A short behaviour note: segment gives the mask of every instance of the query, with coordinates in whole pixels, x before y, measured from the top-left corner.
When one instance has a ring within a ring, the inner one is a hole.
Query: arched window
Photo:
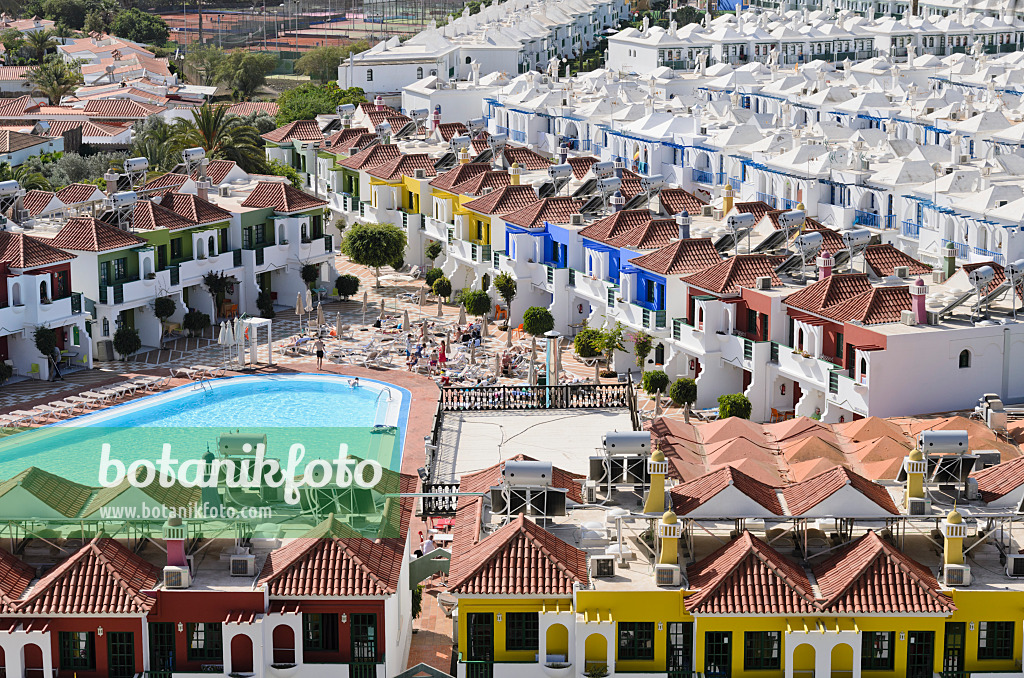
[[[468,55],[465,59],[465,64],[469,65],[472,61],[472,58],[469,56]]]
[[[208,238],[207,248],[209,256],[214,256],[216,251],[215,246],[215,239],[211,234]]]
[[[960,352],[959,357],[959,369],[965,369],[970,367],[971,359],[971,354],[969,350],[965,349]]]
[[[417,80],[422,79],[423,77],[423,70],[422,66],[417,68],[416,76]]]
[[[703,331],[704,317],[704,310],[702,306],[698,310],[698,329]]]
[[[797,336],[797,344],[796,349],[802,351],[804,347],[804,333],[803,329],[798,329]]]
[[[867,375],[867,366],[866,359],[862,357],[860,364],[860,375],[862,380],[866,379]]]
[[[373,70],[371,69],[367,69],[366,76],[366,81],[368,82],[372,82],[373,80]]]

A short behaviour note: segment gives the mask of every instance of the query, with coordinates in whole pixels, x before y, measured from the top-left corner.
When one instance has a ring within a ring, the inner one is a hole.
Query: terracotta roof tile
[[[201,487],[186,487],[172,478],[167,478],[168,487],[164,487],[165,479],[160,477],[159,482],[144,482],[137,488],[142,492],[161,505],[172,509],[186,509],[191,506],[197,505],[201,500]],[[97,513],[110,504],[133,486],[126,477],[121,483],[110,487],[101,487],[92,498],[82,516],[87,517]],[[140,481],[144,481],[147,472],[143,469],[139,469],[135,477]]]
[[[28,134],[6,130],[0,130],[0,153],[9,153],[29,148],[52,141],[51,137]]]
[[[486,469],[470,474],[463,475],[460,479],[460,492],[486,492],[492,487],[500,485],[502,481],[502,472],[505,462],[500,463]],[[572,473],[553,466],[552,475],[552,487],[568,490],[566,495],[569,500],[578,503],[583,504],[582,487],[582,481],[585,480],[585,476]],[[507,461],[536,461],[536,459],[523,454],[518,454]]]
[[[287,183],[281,182],[268,182],[260,181],[241,205],[245,207],[272,208],[277,212],[286,213],[302,211],[324,206],[328,204],[327,202],[313,197]]]
[[[54,568],[31,589],[25,599],[17,604],[17,612],[24,614],[64,615],[145,614],[157,600],[141,592],[153,588],[159,580],[159,570],[113,539],[97,537]]]
[[[371,111],[366,114],[374,127],[386,123],[392,126],[392,134],[397,132],[412,120],[391,108],[381,111]]]
[[[579,235],[584,238],[608,244],[614,239],[628,232],[641,227],[651,222],[652,218],[650,211],[643,209],[623,210],[615,212],[608,216],[598,220],[580,230]]]
[[[826,310],[821,314],[838,322],[858,321],[866,325],[900,322],[902,310],[912,310],[911,299],[908,286],[891,286],[887,287],[875,287]]]
[[[70,130],[81,129],[83,137],[113,137],[124,133],[130,129],[131,123],[124,123],[72,120],[53,120],[48,122],[50,128],[48,132],[49,136],[57,137],[62,136]]]
[[[53,192],[34,189],[26,192],[23,198],[23,207],[28,210],[30,215],[34,217],[42,213],[50,204],[57,195]]]
[[[815,507],[842,488],[848,485],[878,505],[882,510],[895,515],[900,514],[888,492],[885,488],[863,477],[843,466],[837,466],[802,482],[787,486],[783,491],[789,515],[804,515],[812,512]]]
[[[948,613],[956,610],[953,600],[941,593],[937,582],[929,570],[885,542],[874,531],[869,532],[814,567],[813,572],[822,595],[821,609],[826,612],[841,614],[885,614],[915,612],[920,613]]]
[[[840,234],[836,231],[827,227],[813,219],[808,218],[805,220],[804,231],[813,231],[820,232],[823,237],[821,245],[821,250],[826,250],[834,255],[845,248],[845,244]]]
[[[783,300],[787,306],[809,312],[819,314],[826,309],[848,300],[871,289],[871,284],[866,274],[859,273],[838,274],[834,273],[828,277],[818,281],[790,295]]]
[[[592,165],[599,160],[592,156],[576,156],[567,158],[567,162],[571,165],[575,179],[582,180],[588,173]]]
[[[279,106],[276,102],[262,101],[256,101],[252,102],[242,102],[231,105],[228,109],[228,114],[245,117],[257,112],[264,112],[271,116],[276,116],[279,111]]]
[[[453,138],[466,135],[468,134],[468,130],[464,124],[460,122],[453,122],[451,123],[443,123],[439,124],[437,129],[441,139],[445,142],[449,142]]]
[[[710,238],[690,238],[692,239],[679,240],[648,254],[629,260],[633,265],[658,274],[685,276],[714,266],[721,261],[721,257],[714,247]]]
[[[0,613],[10,614],[30,583],[35,577],[35,569],[7,551],[0,549]]]
[[[802,569],[785,558],[766,543],[746,532],[717,550],[706,558],[687,567],[688,587],[697,591],[685,599],[685,606],[690,613],[715,614],[814,614],[818,608],[810,581]]]
[[[782,284],[775,271],[774,259],[762,254],[742,254],[725,260],[700,272],[684,277],[683,281],[695,287],[717,294],[726,294],[738,292],[740,288],[753,288],[758,277],[770,277],[774,287]]]
[[[351,156],[342,160],[338,163],[347,168],[358,170],[363,169],[367,170],[394,159],[400,154],[398,146],[394,144],[374,144]]]
[[[166,228],[173,231],[191,227],[197,225],[193,221],[149,200],[144,199],[136,202],[133,213],[132,224],[134,229],[151,230]]]
[[[21,269],[40,267],[60,262],[73,260],[75,256],[59,249],[40,239],[22,234],[5,231],[0,231],[0,262],[6,262],[10,268]]]
[[[866,263],[878,277],[885,277],[893,275],[896,267],[904,266],[908,267],[910,275],[923,275],[931,272],[931,267],[922,263],[890,244],[868,245],[865,250],[864,255]]]
[[[107,99],[105,100],[91,100],[87,102],[84,111],[92,117],[124,119],[143,119],[166,110],[163,106],[143,104],[130,99]]]
[[[193,194],[170,192],[163,195],[160,200],[160,205],[184,217],[197,224],[209,224],[231,220],[231,212],[220,207]]]
[[[672,487],[670,493],[674,511],[681,516],[690,513],[731,485],[769,511],[777,515],[784,515],[783,509],[774,488],[734,468],[727,466],[695,479]]]
[[[549,197],[541,200],[515,211],[501,216],[505,222],[522,227],[532,227],[536,228],[543,227],[545,221],[558,224],[567,224],[571,221],[570,215],[578,213],[582,206],[582,201],[568,197]]]
[[[471,210],[480,214],[505,214],[518,211],[538,201],[536,193],[533,187],[529,185],[508,185],[489,194],[462,204],[464,208]]]
[[[492,167],[487,163],[468,163],[464,164],[459,164],[452,169],[439,175],[428,184],[431,186],[449,192],[453,192],[453,187],[465,183],[480,174],[490,171]]]
[[[51,241],[54,246],[69,250],[78,251],[101,252],[145,245],[148,241],[92,217],[76,217],[67,220],[66,224],[61,230]]]
[[[73,183],[57,191],[56,196],[66,205],[74,205],[89,201],[91,199],[99,197],[96,195],[99,190],[97,186],[91,184]]]
[[[404,154],[370,169],[368,173],[372,176],[391,182],[400,181],[403,176],[414,177],[416,169],[423,169],[426,176],[432,176],[436,174],[433,161],[427,154],[419,153],[415,154]]]
[[[510,166],[514,163],[518,163],[521,169],[528,171],[535,170],[546,169],[551,166],[551,162],[546,158],[525,147],[505,146],[504,153],[505,162]]]
[[[970,474],[977,479],[979,492],[983,501],[988,502],[995,501],[1024,485],[1024,457],[1020,457]]]
[[[673,219],[653,219],[647,223],[611,239],[608,244],[621,248],[628,248],[636,250],[654,250],[667,245],[678,238],[678,227]]]
[[[588,582],[586,554],[520,515],[518,518],[452,559],[448,590],[457,594],[512,595],[572,595],[574,584],[584,584]]]
[[[484,189],[489,188],[495,191],[510,185],[511,178],[507,172],[503,171],[486,171],[478,174],[464,182],[454,185],[451,189],[453,193],[460,195],[482,195]]]
[[[227,176],[237,165],[234,161],[213,159],[209,162],[206,168],[206,179],[210,181],[212,186],[218,186],[223,183]],[[199,171],[197,170],[189,177],[194,180],[199,180]]]
[[[262,138],[271,142],[278,143],[291,140],[308,141],[319,141],[323,139],[323,135],[316,120],[296,120],[276,129],[262,135]]]
[[[747,202],[734,202],[734,208],[737,212],[753,214],[758,222],[765,217],[769,212],[773,211],[773,207],[762,201],[751,201]]]
[[[0,100],[0,117],[6,118],[19,117],[24,116],[26,110],[35,106],[36,103],[29,94],[18,98]]]
[[[144,184],[137,192],[144,193],[153,192],[166,189],[177,189],[186,183],[189,179],[188,175],[169,172],[155,178]]]
[[[349,149],[353,147],[351,142],[370,132],[364,127],[359,127],[355,128],[349,128],[340,130],[325,141],[325,149],[333,152],[348,153]]]
[[[986,288],[986,293],[992,292],[1005,282],[1006,278],[1003,266],[993,261],[979,262],[967,263],[962,266],[965,273],[969,273],[982,267],[987,266],[993,269],[994,275],[992,280]],[[1020,291],[1020,284],[1018,284],[1018,294]]]

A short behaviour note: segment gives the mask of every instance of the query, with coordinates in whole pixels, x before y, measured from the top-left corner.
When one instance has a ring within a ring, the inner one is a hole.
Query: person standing
[[[321,338],[318,336],[314,344],[314,349],[316,353],[317,365],[317,369],[322,371],[323,367],[323,361],[325,350],[325,346]]]

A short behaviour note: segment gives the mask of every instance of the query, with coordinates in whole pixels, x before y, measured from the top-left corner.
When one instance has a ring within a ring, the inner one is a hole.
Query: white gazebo
[[[272,320],[253,316],[242,321],[243,330],[238,337],[240,363],[243,365],[248,364],[258,364],[258,336],[260,328],[266,328],[266,341],[268,356],[267,365],[273,365],[272,328]],[[248,361],[245,360],[245,345],[248,339],[249,357]]]

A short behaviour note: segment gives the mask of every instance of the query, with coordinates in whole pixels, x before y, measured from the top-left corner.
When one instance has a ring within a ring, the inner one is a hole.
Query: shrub
[[[523,326],[525,331],[534,336],[540,336],[553,329],[554,325],[554,319],[548,308],[535,306],[527,309],[524,314],[523,319]]]
[[[668,376],[664,371],[658,370],[651,370],[643,373],[641,382],[643,390],[650,395],[660,392],[664,392],[669,386],[670,380]]]
[[[467,311],[470,315],[482,317],[490,311],[491,305],[491,301],[489,295],[481,290],[476,291],[470,291],[463,294],[460,302],[465,306]]]
[[[505,303],[506,307],[509,312],[509,321],[511,324],[511,304],[515,297],[517,292],[517,284],[515,279],[509,272],[503,272],[494,278],[493,284],[499,295]]]
[[[5,362],[0,362],[0,384],[2,384],[13,376],[13,367]]]
[[[647,356],[651,352],[653,344],[653,340],[651,336],[645,332],[640,331],[633,335],[634,351],[636,358],[636,366],[643,368]]]
[[[57,344],[56,336],[54,330],[41,326],[35,329],[33,337],[35,346],[39,352],[44,358],[48,359],[52,357],[56,348]]]
[[[341,245],[341,251],[354,262],[375,269],[376,287],[380,287],[379,277],[380,267],[393,264],[402,258],[407,242],[406,234],[402,229],[392,224],[369,223],[371,224],[355,224],[347,230]]]
[[[264,291],[257,296],[256,304],[262,318],[273,319],[276,314],[273,307],[273,300],[270,292]]]
[[[417,619],[421,613],[422,609],[423,585],[418,585],[412,590],[411,611],[411,615],[413,619]]]
[[[316,282],[319,274],[319,270],[317,266],[313,264],[306,264],[302,266],[300,273],[303,282],[308,286]]]
[[[690,378],[679,378],[671,386],[669,390],[669,397],[676,406],[682,406],[684,409],[684,422],[689,423],[690,408],[697,401],[697,386],[695,380]]]
[[[210,315],[197,310],[189,310],[184,316],[182,324],[183,328],[188,331],[190,336],[195,336],[203,332],[206,328],[210,326]]]
[[[737,394],[729,394],[723,395],[718,398],[719,410],[719,418],[724,419],[730,417],[737,417],[743,419],[749,419],[752,411],[752,404],[744,394]]]
[[[169,297],[159,297],[154,300],[154,315],[163,321],[173,315],[176,309],[176,304],[173,298]]]
[[[434,261],[443,253],[443,244],[439,241],[432,241],[425,249],[425,257],[431,264],[433,266]]]
[[[425,280],[428,287],[432,289],[434,283],[438,278],[443,277],[443,271],[439,268],[434,267],[428,270],[425,275]]]
[[[360,280],[357,276],[350,274],[346,274],[336,278],[335,285],[339,295],[346,300],[358,291],[360,284]]]
[[[116,331],[113,338],[113,345],[115,352],[123,358],[126,358],[138,352],[142,346],[138,331],[122,324]]]
[[[591,358],[601,355],[601,330],[590,328],[584,328],[579,331],[574,339],[574,349],[578,357],[583,358]]]
[[[443,275],[435,279],[431,287],[433,293],[437,296],[445,299],[449,298],[452,292],[452,285],[448,278]]]

